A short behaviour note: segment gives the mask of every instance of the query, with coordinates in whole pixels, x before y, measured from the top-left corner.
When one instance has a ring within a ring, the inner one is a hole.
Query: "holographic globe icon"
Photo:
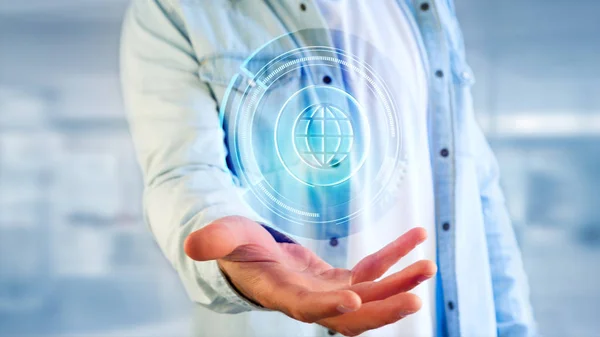
[[[316,169],[328,169],[337,167],[348,157],[352,149],[354,142],[354,132],[351,120],[347,113],[336,107],[329,104],[316,104],[304,110],[297,118],[294,125],[294,147],[297,153],[304,163]]]

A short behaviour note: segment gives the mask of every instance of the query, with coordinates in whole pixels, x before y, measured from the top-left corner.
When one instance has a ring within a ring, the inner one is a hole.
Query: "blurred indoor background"
[[[0,336],[186,336],[193,309],[173,271],[160,253],[141,217],[141,177],[135,160],[121,101],[118,74],[118,49],[121,21],[129,0],[0,0]],[[593,0],[501,0],[455,0],[465,37],[469,61],[475,72],[474,100],[478,118],[498,156],[503,175],[503,183],[531,282],[533,304],[541,332],[547,336],[600,336],[600,100],[600,2]]]

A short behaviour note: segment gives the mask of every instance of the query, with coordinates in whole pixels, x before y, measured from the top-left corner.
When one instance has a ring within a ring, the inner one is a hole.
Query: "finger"
[[[427,238],[427,231],[423,228],[418,227],[410,230],[380,250],[362,259],[353,269],[352,284],[368,281],[372,281],[380,277],[392,266]]]
[[[431,260],[421,260],[396,273],[393,274],[377,282],[365,282],[354,285],[350,289],[358,294],[361,298],[363,303],[382,300],[399,293],[410,291],[419,284],[434,276],[437,271],[437,266]]]
[[[273,292],[269,299],[266,300],[268,306],[285,313],[289,316],[297,320],[308,323],[312,323],[330,317],[338,316],[346,313],[358,310],[361,306],[361,299],[357,294],[349,290],[321,291],[311,291],[291,283],[290,285],[278,287],[279,289]]]
[[[238,216],[232,216],[219,219],[200,229],[188,235],[184,243],[184,252],[191,258],[198,261],[202,261],[218,259],[225,257],[235,250],[238,246],[253,244],[264,246],[273,245],[275,242],[270,234],[257,223],[249,219]]]
[[[376,301],[363,304],[359,310],[339,316],[328,318],[319,323],[346,336],[356,336],[366,331],[382,327],[383,326],[394,323],[403,318],[418,311],[422,306],[420,298],[413,294],[409,293],[401,293],[380,301]]]

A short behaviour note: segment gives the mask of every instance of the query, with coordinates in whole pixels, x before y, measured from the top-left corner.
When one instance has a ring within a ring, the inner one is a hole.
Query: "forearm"
[[[498,165],[496,159],[478,126],[476,131],[479,152],[478,175],[485,226],[486,238],[490,263],[496,315],[499,336],[531,336],[536,334],[533,316],[529,298],[529,285],[523,265],[520,251],[506,206],[503,192],[500,186],[500,177]]]
[[[237,295],[229,285],[215,262],[196,262],[187,257],[183,250],[183,243],[188,234],[223,216],[241,215],[256,219],[242,200],[241,194],[234,182],[225,162],[226,153],[223,141],[223,135],[214,100],[209,93],[207,85],[197,77],[198,62],[184,30],[174,25],[175,20],[167,15],[159,0],[133,1],[123,26],[121,57],[121,70],[124,98],[130,124],[130,129],[144,178],[145,189],[144,198],[145,217],[161,249],[178,272],[191,299],[216,311],[223,312],[236,312],[253,309],[252,305]]]
[[[531,336],[535,334],[535,326],[529,299],[529,288],[521,257],[520,250],[515,237],[513,229],[504,204],[493,200],[484,200],[484,211],[486,215],[486,236],[491,269],[498,328],[499,336]]]
[[[231,215],[238,215],[256,219],[255,215],[248,211],[247,207],[241,201],[237,190],[220,187],[214,184],[214,190],[205,194],[199,191],[191,192],[190,186],[183,186],[189,178],[181,178],[167,181],[160,186],[147,190],[145,200],[146,215],[148,223],[161,249],[176,270],[191,300],[212,310],[219,312],[235,313],[260,308],[240,296],[223,276],[216,261],[197,262],[190,259],[183,250],[185,238],[193,232],[220,218]],[[213,178],[207,180],[217,183],[218,178],[206,171],[195,174]],[[202,190],[206,191],[207,186],[203,185]]]

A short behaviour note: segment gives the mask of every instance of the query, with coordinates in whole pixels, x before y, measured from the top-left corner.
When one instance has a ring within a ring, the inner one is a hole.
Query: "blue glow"
[[[386,85],[369,65],[342,50],[310,44],[311,39],[318,41],[320,36],[331,36],[335,31],[311,29],[294,33],[294,39],[302,39],[305,46],[301,48],[288,44],[290,36],[286,35],[272,41],[245,61],[228,88],[221,111],[222,116],[226,115],[229,152],[232,159],[234,172],[249,191],[246,195],[247,202],[264,218],[280,228],[293,234],[315,238],[326,238],[327,227],[348,226],[350,221],[361,225],[360,217],[368,211],[371,221],[374,214],[383,214],[387,204],[394,201],[393,193],[396,185],[402,181],[400,165],[404,165],[400,118]],[[352,226],[348,234],[360,230],[360,226]],[[329,77],[329,83],[321,84],[323,76]],[[358,98],[356,88],[366,89]]]

